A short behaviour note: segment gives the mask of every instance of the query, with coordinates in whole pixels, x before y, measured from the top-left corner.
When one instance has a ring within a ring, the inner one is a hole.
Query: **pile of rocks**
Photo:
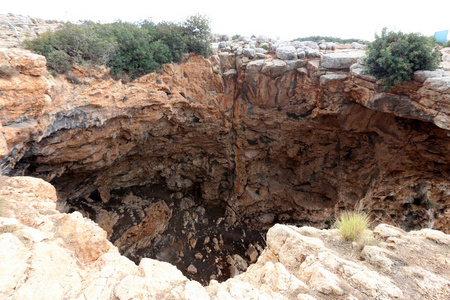
[[[26,39],[34,38],[40,35],[48,30],[55,30],[60,27],[60,23],[56,21],[50,21],[36,18],[32,18],[28,16],[10,14],[0,14],[0,47],[5,46],[9,47],[14,46],[20,46],[22,41]]]
[[[347,51],[358,50],[362,50],[366,47],[360,43],[345,44],[341,44],[333,42],[328,42],[322,41],[318,42],[310,41],[295,41],[291,42],[275,40],[268,38],[265,36],[260,36],[251,38],[242,36],[236,40],[232,40],[227,36],[221,35],[215,37],[213,47],[218,53],[223,52],[233,52],[237,55],[243,55],[248,58],[253,59],[263,59],[273,57],[284,60],[289,60],[304,59],[308,58],[313,59],[322,57],[324,53],[332,52],[338,49]]]

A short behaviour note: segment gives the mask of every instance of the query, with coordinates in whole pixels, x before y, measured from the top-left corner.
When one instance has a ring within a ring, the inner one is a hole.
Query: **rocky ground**
[[[78,207],[86,216],[95,221],[108,233],[108,239],[116,246],[122,254],[138,264],[142,258],[148,257],[171,263],[184,273],[187,277],[206,285],[213,279],[220,282],[244,272],[250,264],[255,262],[265,246],[265,231],[252,230],[243,225],[239,226],[230,226],[226,220],[226,207],[206,204],[198,195],[185,195],[180,192],[173,193],[162,186],[141,186],[121,189],[111,194],[111,200],[106,203],[102,202],[99,195],[91,195],[90,201],[83,202],[81,208],[75,200],[72,207]]]
[[[276,225],[267,232],[267,246],[255,264],[251,265],[246,272],[221,283],[213,280],[207,287],[188,279],[174,266],[167,263],[147,258],[142,259],[138,265],[120,255],[117,248],[108,241],[106,232],[93,222],[77,212],[68,214],[59,212],[55,188],[41,179],[26,177],[2,178],[0,182],[1,216],[0,221],[0,299],[159,299],[356,299],[447,299],[450,292],[450,236],[438,231],[429,229],[407,232],[392,226],[380,224],[370,232],[373,237],[362,244],[353,243],[343,240],[336,230],[321,230],[310,227]]]

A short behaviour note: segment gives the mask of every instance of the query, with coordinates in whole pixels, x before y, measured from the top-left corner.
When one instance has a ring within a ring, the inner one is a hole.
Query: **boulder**
[[[277,58],[284,60],[290,60],[297,59],[297,51],[295,47],[293,46],[284,46],[282,47],[278,47],[276,51],[276,54]]]
[[[288,65],[285,61],[277,59],[275,59],[275,60],[267,62],[265,62],[263,68],[261,69],[261,73],[273,77],[277,77],[281,75],[289,70],[289,66]]]
[[[322,67],[330,69],[349,69],[351,65],[357,63],[358,59],[364,56],[366,52],[358,51],[351,51],[349,52],[337,52],[324,54],[322,60]]]
[[[297,52],[297,57],[300,59],[304,59],[306,56],[306,54],[304,50],[302,49],[298,49]]]
[[[438,69],[433,71],[424,70],[416,71],[414,74],[414,80],[419,82],[421,83],[425,82],[428,78],[439,78],[444,76],[445,75],[445,71],[442,69]]]
[[[304,49],[306,57],[309,58],[320,58],[321,56],[321,54],[319,50],[317,49],[311,48],[308,48]]]
[[[318,44],[320,49],[325,50],[334,50],[336,46],[336,43],[332,42],[321,42]]]
[[[243,55],[246,57],[250,58],[254,58],[256,55],[256,50],[251,48],[244,48],[243,51]]]
[[[228,45],[228,43],[224,41],[220,42],[219,41],[218,47],[221,49],[223,49],[227,47]]]
[[[319,44],[313,41],[294,41],[292,44],[294,47],[304,49],[308,48],[315,49],[320,49]]]
[[[359,50],[363,50],[367,48],[367,46],[363,44],[355,42],[352,42],[351,44],[354,48],[355,49]]]
[[[265,49],[261,48],[255,48],[256,53],[263,53],[263,54],[267,52]]]
[[[260,35],[256,38],[256,42],[259,43],[265,43],[269,41],[269,40],[266,36],[262,35]]]

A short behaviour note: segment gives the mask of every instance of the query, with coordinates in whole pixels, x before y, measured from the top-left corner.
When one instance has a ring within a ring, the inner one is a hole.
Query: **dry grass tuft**
[[[360,210],[356,210],[354,211],[346,211],[341,213],[338,219],[335,224],[335,226],[339,231],[342,236],[345,240],[353,241],[357,241],[363,238],[370,225],[371,225],[370,216],[366,213]]]

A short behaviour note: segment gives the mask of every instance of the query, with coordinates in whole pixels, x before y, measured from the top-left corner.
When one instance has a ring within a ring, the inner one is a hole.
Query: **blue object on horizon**
[[[449,30],[443,30],[445,31],[440,31],[436,32],[434,36],[437,42],[440,42],[445,43],[447,41],[447,37]]]

